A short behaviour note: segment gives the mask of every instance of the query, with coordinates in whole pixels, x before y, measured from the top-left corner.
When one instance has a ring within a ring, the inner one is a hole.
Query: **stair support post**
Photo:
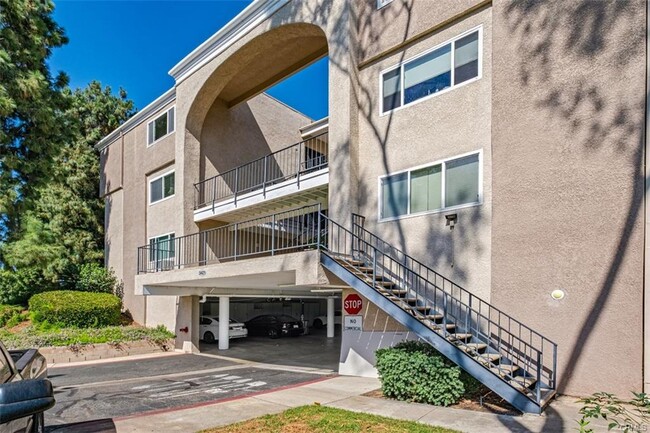
[[[541,404],[541,376],[542,364],[543,356],[541,351],[537,351],[537,361],[536,378],[536,382],[535,386],[536,390],[536,400],[538,404]]]
[[[377,259],[376,254],[377,256],[377,250],[373,248],[373,268],[372,277],[373,285],[377,284],[376,283],[376,275],[377,263]]]

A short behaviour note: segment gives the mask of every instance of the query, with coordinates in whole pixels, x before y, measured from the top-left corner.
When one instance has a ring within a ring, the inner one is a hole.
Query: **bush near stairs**
[[[429,345],[421,342],[407,341],[390,348],[384,348],[376,351],[376,365],[382,385],[382,392],[387,397],[407,401],[411,401],[436,405],[447,406],[455,403],[470,389],[478,386],[478,382],[448,361]]]

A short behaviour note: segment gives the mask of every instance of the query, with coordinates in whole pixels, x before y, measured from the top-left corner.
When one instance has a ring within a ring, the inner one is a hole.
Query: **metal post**
[[[235,170],[235,179],[234,198],[234,204],[236,207],[237,203],[237,195],[239,187],[239,168],[238,166]]]
[[[536,399],[537,403],[541,403],[541,381],[542,359],[542,354],[539,350],[537,353],[537,362],[536,383]]]
[[[213,209],[214,211],[214,207],[216,200],[216,192],[217,186],[216,188],[217,182],[217,178],[216,175],[213,179],[213,190],[212,199]]]
[[[234,260],[238,259],[237,258],[238,244],[238,223],[235,224],[234,243]]]
[[[302,145],[298,144],[298,149],[297,168],[296,177],[297,183],[297,187],[299,190],[300,184],[300,175],[301,155],[301,146]]]
[[[272,229],[271,236],[271,255],[274,255],[275,251],[275,241],[276,229],[275,231],[276,217],[274,213],[272,216],[272,222],[271,231]]]
[[[263,197],[266,198],[266,184],[268,172],[267,170],[268,160],[268,156],[267,154],[264,158],[263,180]]]
[[[320,251],[321,247],[321,211],[322,205],[319,201],[318,205],[317,218],[317,228],[316,232],[317,240],[317,247]]]

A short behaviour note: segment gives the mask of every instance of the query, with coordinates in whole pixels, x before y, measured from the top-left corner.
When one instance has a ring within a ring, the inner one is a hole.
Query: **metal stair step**
[[[375,284],[376,286],[387,287],[391,287],[395,286],[395,283],[391,281],[376,281]]]
[[[513,376],[514,373],[518,370],[519,370],[519,366],[512,364],[498,364],[500,365],[495,365],[489,369],[498,375],[502,377]]]
[[[388,294],[397,296],[400,295],[404,295],[408,293],[408,290],[404,289],[396,289],[398,288],[389,289],[385,288],[381,287],[383,288],[378,288],[378,291],[383,294]]]
[[[427,320],[428,324],[429,327],[437,331],[442,329],[443,325],[430,321]],[[445,326],[447,330],[448,331],[456,329],[456,325],[452,323],[447,323]]]
[[[452,341],[467,340],[472,338],[474,336],[470,333],[455,333],[448,336],[449,340]]]
[[[487,344],[485,343],[461,343],[458,347],[462,350],[468,353],[477,353],[487,348]]]
[[[516,376],[508,381],[509,384],[520,391],[525,393],[530,392],[530,388],[536,383],[535,379],[530,377]]]
[[[441,314],[428,314],[424,316],[426,319],[434,321],[439,321],[443,319],[445,317]]]
[[[423,311],[421,312],[432,310],[433,308],[432,306],[428,305],[416,305],[411,308],[418,311]]]
[[[477,355],[475,357],[479,362],[484,363],[494,363],[500,360],[501,359],[501,355],[496,353],[485,353]]]

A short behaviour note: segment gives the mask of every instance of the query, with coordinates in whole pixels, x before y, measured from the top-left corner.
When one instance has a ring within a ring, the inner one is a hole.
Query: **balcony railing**
[[[236,203],[238,196],[257,190],[261,190],[265,193],[267,188],[273,185],[293,179],[299,184],[301,176],[328,167],[328,132],[321,134],[283,149],[195,184],[194,210],[198,209],[232,197]]]
[[[316,204],[228,225],[190,235],[152,243],[138,248],[138,273],[149,273],[184,268],[192,266],[227,262],[242,259],[294,252],[317,247],[320,234],[320,205]]]

